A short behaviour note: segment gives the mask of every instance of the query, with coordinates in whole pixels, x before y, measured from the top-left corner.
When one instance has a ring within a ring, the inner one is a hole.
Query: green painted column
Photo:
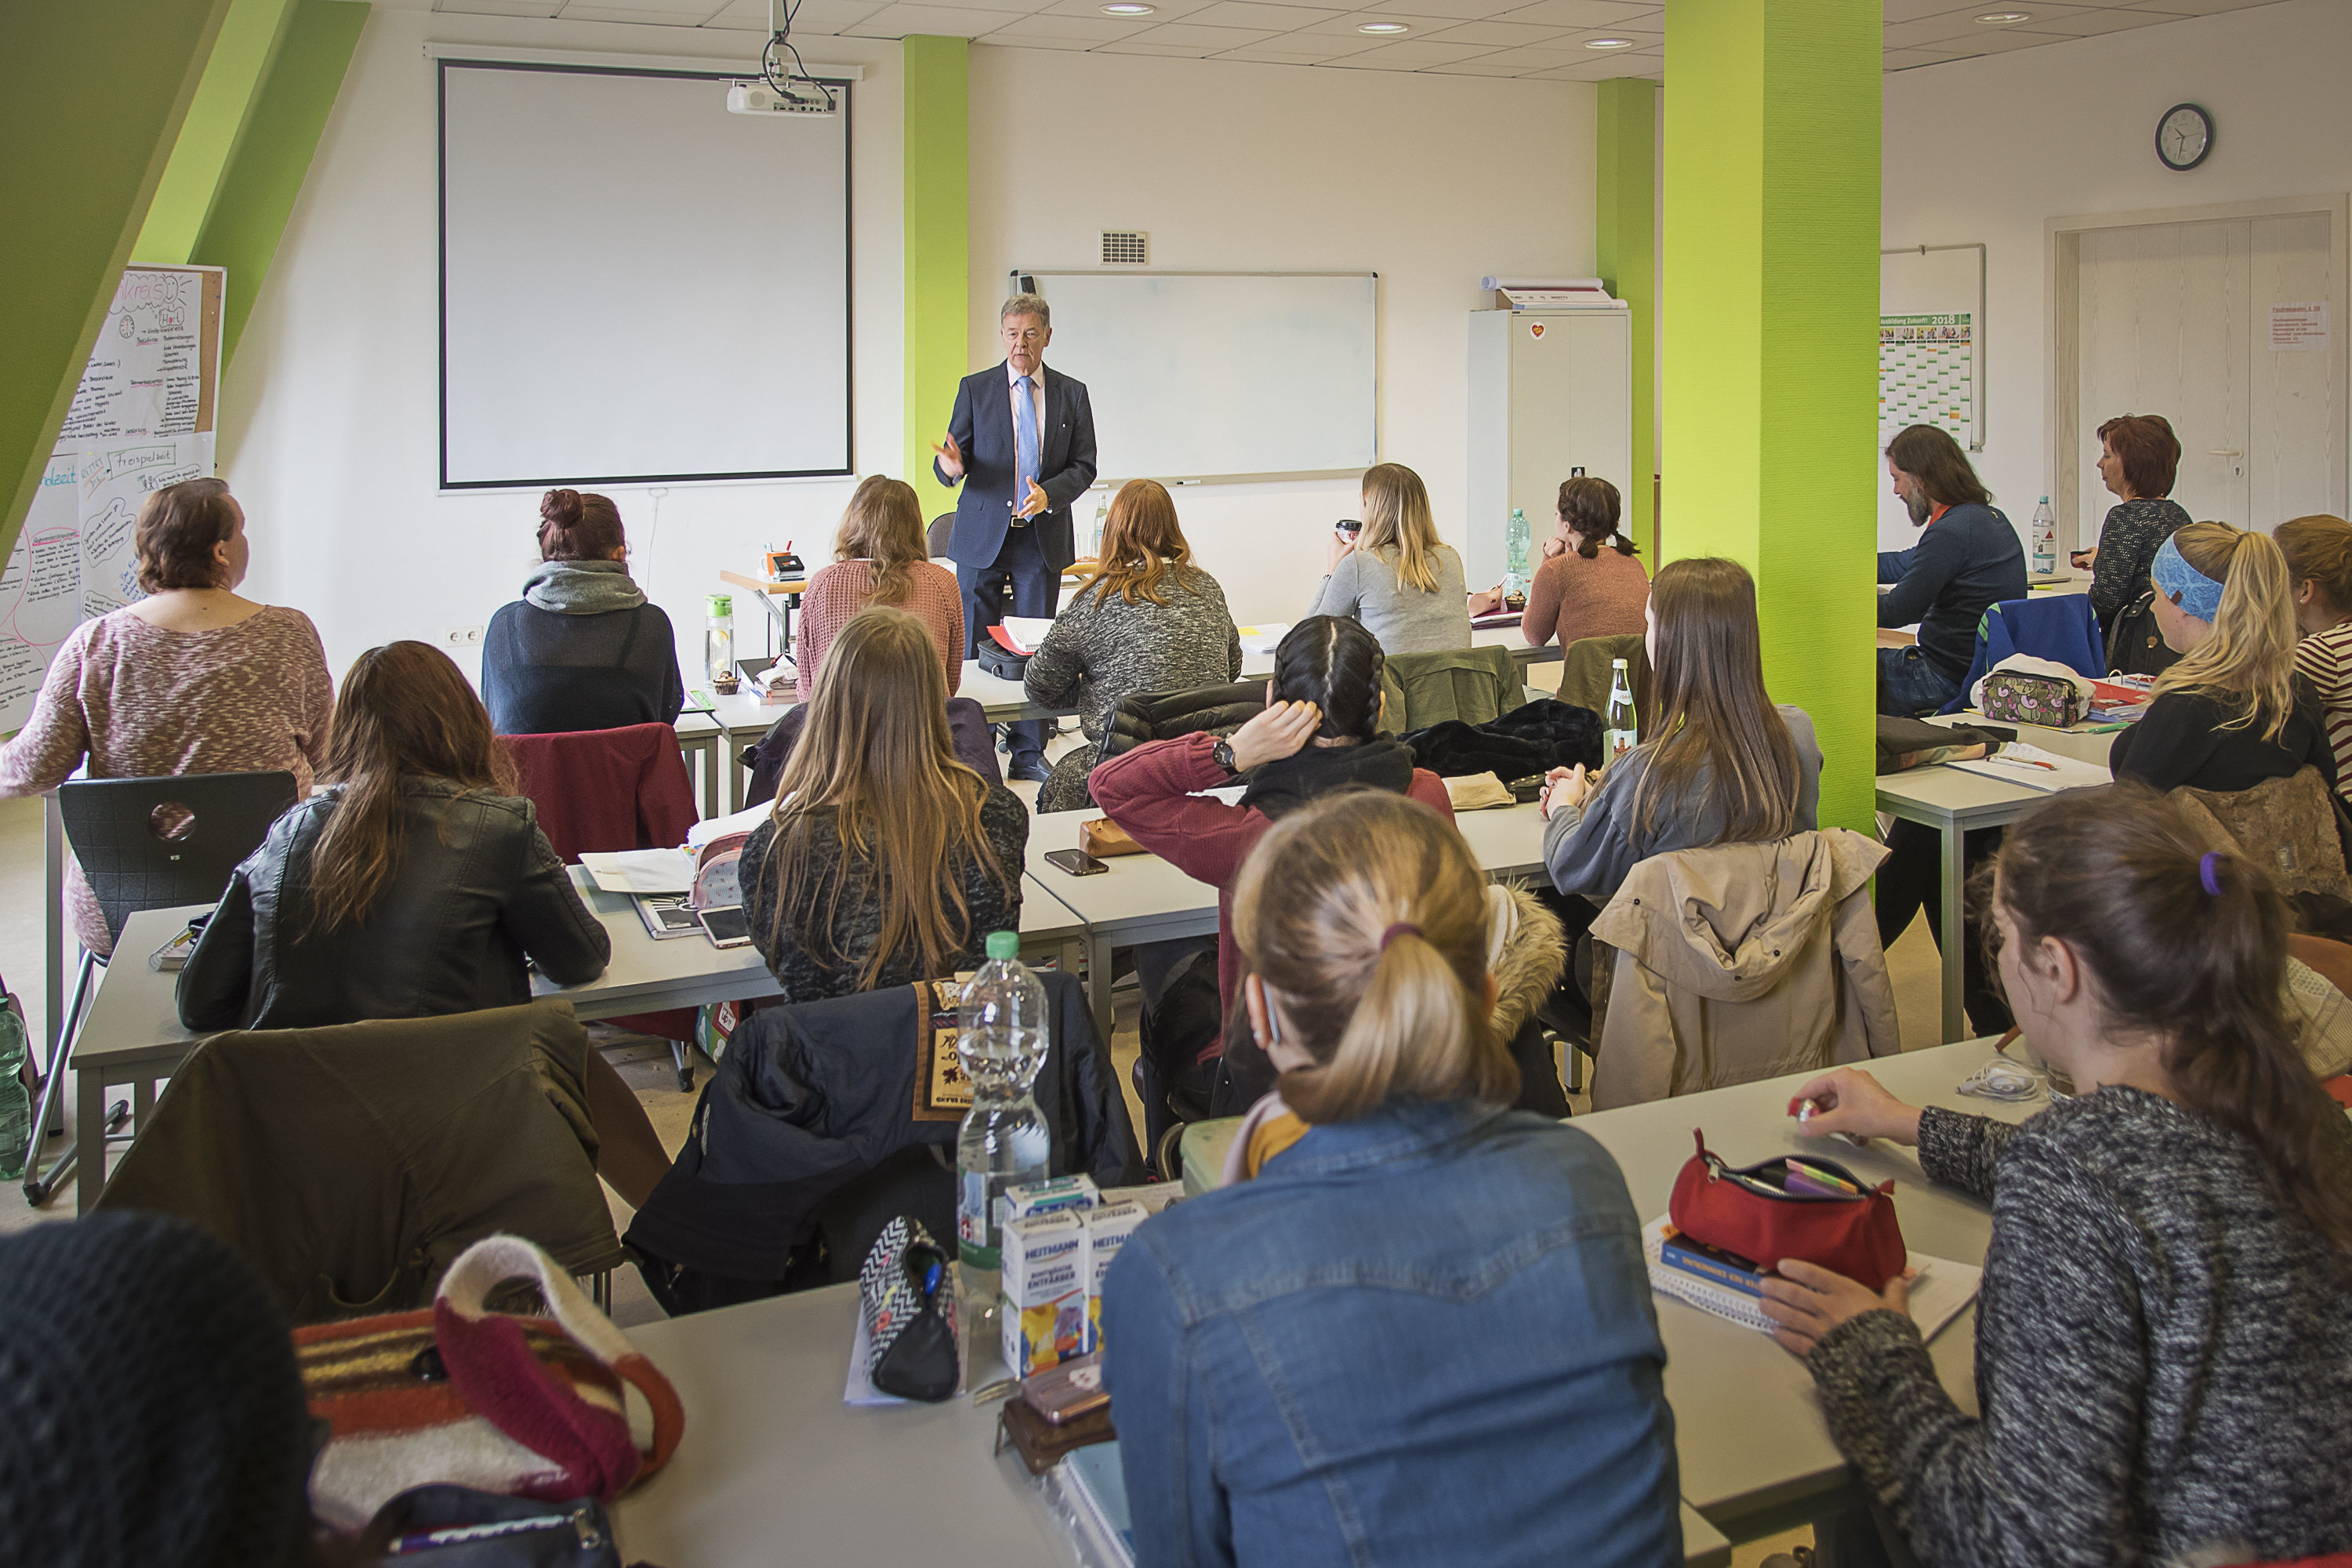
[[[1633,468],[1625,485],[1631,535],[1653,563],[1660,559],[1653,481],[1657,470],[1655,383],[1656,175],[1655,112],[1657,86],[1650,79],[1628,78],[1600,82],[1596,108],[1596,270],[1613,296],[1627,302],[1631,312]]]
[[[11,549],[194,95],[231,0],[76,0],[7,6],[0,68],[0,558]]]
[[[903,40],[904,82],[903,157],[905,479],[916,487],[928,517],[951,507],[953,492],[939,485],[931,471],[932,444],[943,435],[968,356],[969,276],[969,42],[960,37],[909,36]]]
[[[1664,426],[1675,432],[1676,457],[1666,487],[1673,555],[1727,554],[1757,574],[1766,676],[1774,698],[1809,710],[1825,752],[1821,822],[1867,829],[1874,808],[1876,380],[1883,18],[1879,0],[1675,0],[1666,16],[1675,109],[1665,123],[1664,190]]]
[[[296,0],[233,0],[132,253],[133,262],[171,266],[187,263],[236,148],[259,87],[295,8]]]

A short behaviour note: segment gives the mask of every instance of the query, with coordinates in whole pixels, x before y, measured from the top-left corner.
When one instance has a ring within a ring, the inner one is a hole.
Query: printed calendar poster
[[[1925,424],[1941,427],[1966,445],[1974,416],[1973,373],[1976,360],[1970,313],[1884,315],[1880,318],[1879,366],[1879,426],[1882,442],[1909,425]]]

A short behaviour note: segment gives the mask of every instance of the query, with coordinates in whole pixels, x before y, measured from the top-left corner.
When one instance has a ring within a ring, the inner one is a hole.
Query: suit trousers
[[[1010,587],[1011,614],[1024,617],[1050,618],[1056,613],[1061,574],[1046,562],[1039,537],[1039,523],[1034,521],[1024,527],[1010,527],[993,563],[977,569],[958,562],[957,574],[964,594],[968,658],[973,657],[985,627],[999,624],[1003,617],[1006,591]],[[1007,726],[1011,759],[1015,764],[1029,757],[1042,760],[1045,726],[1043,721],[1025,721]]]

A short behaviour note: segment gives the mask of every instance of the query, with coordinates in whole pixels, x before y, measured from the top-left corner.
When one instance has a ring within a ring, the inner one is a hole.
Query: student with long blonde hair
[[[1461,555],[1438,538],[1426,489],[1417,473],[1399,464],[1382,464],[1367,470],[1361,488],[1362,529],[1354,539],[1336,529],[1331,542],[1329,567],[1307,616],[1348,616],[1365,624],[1388,655],[1454,650],[1471,647],[1471,628]]]
[[[982,963],[989,931],[1017,929],[1028,818],[1020,799],[957,760],[945,707],[946,689],[929,630],[913,615],[877,605],[852,618],[834,643],[804,731],[781,777],[773,810],[747,840],[739,868],[751,934],[791,1002],[809,1001],[944,976]]]
[[[877,474],[860,482],[842,517],[835,540],[834,561],[810,576],[794,643],[797,701],[811,702],[828,651],[846,622],[871,604],[898,607],[916,616],[931,634],[941,664],[948,697],[959,691],[965,645],[964,603],[953,574],[929,563],[919,499],[910,484]]]
[[[1075,595],[1027,665],[1024,685],[1030,699],[1051,709],[1076,704],[1087,743],[1063,754],[1036,798],[1040,813],[1078,809],[1092,804],[1087,783],[1119,700],[1129,695],[1225,685],[1240,679],[1243,659],[1238,634],[1217,581],[1194,564],[1170,492],[1153,479],[1135,479],[1123,486],[1110,504],[1101,547],[1099,575]]]
[[[1678,1559],[1677,1470],[1659,1338],[1632,1199],[1611,1155],[1572,1124],[1507,1108],[1518,1076],[1493,1028],[1486,880],[1458,833],[1427,808],[1393,793],[1359,792],[1323,800],[1275,823],[1250,855],[1236,896],[1249,1029],[1278,1067],[1282,1098],[1310,1127],[1248,1179],[1168,1209],[1138,1229],[1111,1266],[1104,1293],[1105,1376],[1117,1409],[1138,1563],[1281,1563],[1291,1568],[1456,1563],[1548,1560],[1570,1541],[1582,1565],[1652,1564]]]
[[[2164,641],[2183,657],[2156,679],[2155,697],[2141,721],[2116,735],[2109,758],[2117,778],[2136,778],[2161,791],[2181,786],[2224,792],[2245,790],[2314,764],[2332,788],[2337,776],[2324,711],[2314,688],[2294,671],[2295,622],[2286,561],[2272,538],[2215,521],[2182,527],[2162,544],[2153,559],[2154,610]]]

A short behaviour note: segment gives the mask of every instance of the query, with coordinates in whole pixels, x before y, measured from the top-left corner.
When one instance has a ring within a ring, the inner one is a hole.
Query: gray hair
[[[1050,308],[1043,297],[1034,293],[1024,292],[1016,294],[1005,301],[1000,311],[1000,322],[1017,315],[1034,316],[1044,325],[1050,329]]]

